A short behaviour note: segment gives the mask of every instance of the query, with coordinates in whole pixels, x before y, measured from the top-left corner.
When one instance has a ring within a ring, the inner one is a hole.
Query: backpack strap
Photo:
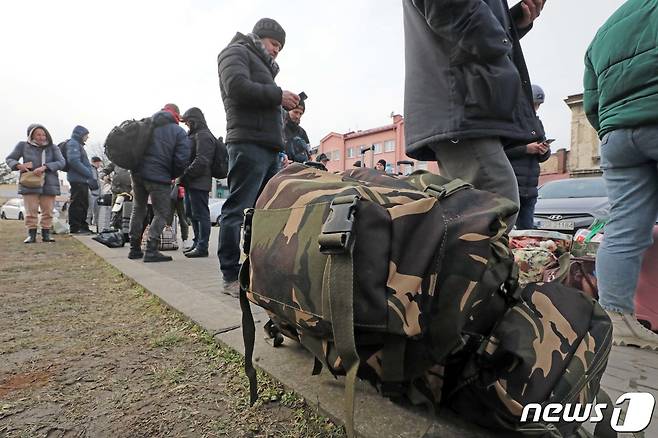
[[[328,303],[328,308],[330,312],[335,346],[341,359],[342,367],[346,371],[345,386],[345,393],[346,429],[348,437],[355,437],[354,422],[354,404],[356,379],[360,361],[356,348],[354,329],[354,262],[353,258],[354,236],[354,223],[359,195],[339,196],[333,200],[330,206],[331,211],[322,228],[322,232],[319,237],[320,251],[328,256],[325,272],[323,276],[323,303]]]
[[[441,185],[429,184],[424,190],[424,192],[436,197],[439,201],[461,190],[473,188],[472,184],[471,184],[459,179],[455,179],[450,181],[445,184]]]
[[[600,387],[596,397],[596,403],[605,403],[607,406],[603,413],[603,420],[598,423],[595,427],[594,433],[594,437],[599,438],[617,438],[618,434],[613,428],[612,430],[611,422],[614,409],[614,406],[610,397],[602,387]]]
[[[257,376],[256,371],[253,365],[253,356],[255,341],[255,325],[249,302],[246,295],[247,289],[249,285],[249,259],[248,256],[242,265],[239,273],[240,291],[239,298],[242,315],[242,325],[243,339],[245,350],[245,373],[249,380],[250,404],[253,406],[257,399]]]

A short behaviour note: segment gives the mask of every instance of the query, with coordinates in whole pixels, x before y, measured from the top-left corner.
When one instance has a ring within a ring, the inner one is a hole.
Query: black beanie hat
[[[271,38],[281,43],[281,49],[285,44],[286,34],[284,30],[278,22],[272,19],[268,18],[261,18],[255,25],[252,32],[261,38]]]

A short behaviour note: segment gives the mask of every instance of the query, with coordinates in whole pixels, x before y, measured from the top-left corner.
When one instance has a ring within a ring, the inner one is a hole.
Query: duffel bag
[[[316,358],[315,373],[325,368],[335,375],[346,375],[346,406],[348,434],[353,435],[354,380],[358,376],[371,382],[385,395],[392,398],[406,397],[415,403],[427,403],[437,408],[442,397],[442,371],[447,358],[491,331],[514,298],[510,292],[515,290],[512,255],[505,235],[506,221],[518,209],[511,201],[493,194],[473,189],[469,184],[425,172],[418,172],[406,178],[391,177],[363,167],[336,174],[300,164],[291,164],[268,181],[253,210],[247,211],[244,227],[244,249],[248,256],[240,273],[246,372],[250,379],[252,404],[256,398],[256,375],[252,363],[255,329],[248,301],[265,308],[284,334],[302,343]]]

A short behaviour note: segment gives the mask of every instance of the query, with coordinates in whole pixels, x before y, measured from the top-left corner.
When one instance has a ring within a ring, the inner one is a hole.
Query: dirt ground
[[[302,400],[265,376],[260,375],[260,401],[250,408],[240,355],[215,343],[209,334],[162,305],[159,301],[116,271],[74,239],[67,236],[56,236],[57,243],[23,245],[24,226],[17,221],[0,221],[0,437],[146,437],[169,436],[210,437],[343,437],[343,430],[320,416]]]

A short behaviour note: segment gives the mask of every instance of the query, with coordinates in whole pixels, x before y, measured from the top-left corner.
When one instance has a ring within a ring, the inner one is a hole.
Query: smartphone
[[[307,99],[307,97],[306,93],[302,91],[302,92],[298,94],[299,97],[301,101],[303,101]]]
[[[546,144],[549,145],[555,141],[555,139],[548,139],[543,142],[544,143]]]

